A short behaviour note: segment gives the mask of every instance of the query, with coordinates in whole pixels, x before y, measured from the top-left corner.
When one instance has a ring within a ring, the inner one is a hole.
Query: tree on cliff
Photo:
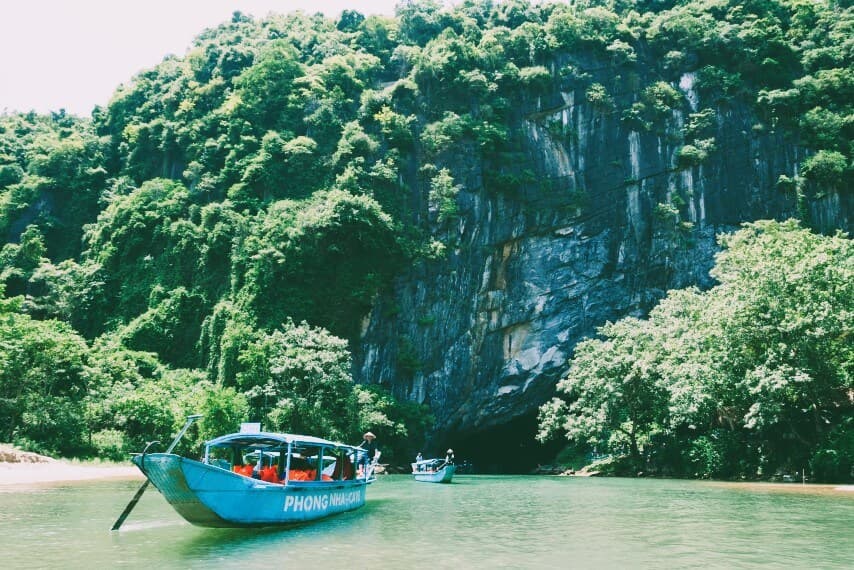
[[[649,345],[656,339],[649,322],[630,318],[601,327],[600,332],[606,339],[602,341],[588,340],[577,344],[570,373],[558,386],[569,401],[567,409],[561,400],[544,407],[541,419],[542,429],[547,432],[560,426],[570,440],[586,442],[595,445],[605,443],[610,450],[625,449],[634,465],[639,466],[641,462],[640,450],[648,440],[651,431],[659,428],[666,421],[667,391],[661,380],[656,361],[658,354]]]
[[[645,321],[630,318],[599,328],[603,338],[579,343],[568,376],[557,385],[563,396],[541,408],[541,440],[559,432],[574,442],[595,444],[616,454],[628,453],[633,468],[642,454],[644,469],[681,474],[699,474],[713,477],[766,474],[811,466],[815,477],[850,480],[854,456],[849,433],[854,411],[854,350],[850,341],[854,319],[854,248],[846,235],[820,236],[800,227],[797,222],[762,221],[747,225],[735,234],[720,236],[722,249],[712,274],[720,283],[708,292],[671,292]]]

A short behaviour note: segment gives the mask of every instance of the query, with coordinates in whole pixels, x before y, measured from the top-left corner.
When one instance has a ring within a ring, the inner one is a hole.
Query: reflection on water
[[[0,488],[0,550],[3,567],[101,568],[106,567],[162,569],[179,568],[403,568],[849,568],[854,556],[854,493],[819,491],[794,485],[781,490],[761,485],[734,485],[687,481],[480,476],[458,476],[451,485],[417,483],[404,476],[386,476],[369,488],[366,507],[318,522],[285,529],[200,529],[183,522],[153,488],[148,490],[120,533],[108,530],[139,484],[135,481],[101,481],[26,488]]]

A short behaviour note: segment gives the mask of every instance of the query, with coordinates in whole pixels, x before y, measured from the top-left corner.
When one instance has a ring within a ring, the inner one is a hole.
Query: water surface
[[[234,568],[366,569],[372,568],[852,568],[854,559],[854,493],[819,492],[796,485],[783,489],[758,485],[731,485],[692,481],[503,476],[457,476],[451,485],[416,483],[407,476],[385,476],[368,489],[368,504],[361,509],[297,528],[252,530],[202,529],[187,525],[151,487],[119,533],[108,529],[141,483],[119,480],[0,488],[0,554],[3,568]]]

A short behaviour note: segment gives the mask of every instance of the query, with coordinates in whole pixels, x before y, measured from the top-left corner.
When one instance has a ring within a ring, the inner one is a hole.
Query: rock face
[[[515,125],[538,181],[510,195],[489,189],[481,162],[464,152],[451,167],[455,180],[464,186],[457,198],[459,217],[451,226],[437,231],[450,245],[445,259],[416,266],[398,279],[393,290],[379,297],[365,322],[355,361],[356,380],[389,386],[396,396],[429,404],[436,418],[435,442],[451,441],[460,434],[483,432],[532,413],[551,396],[577,341],[595,334],[596,327],[627,315],[643,316],[669,289],[691,286],[710,287],[716,234],[735,230],[742,222],[765,218],[783,219],[799,215],[796,198],[776,188],[778,175],[792,176],[806,154],[779,134],[755,129],[756,119],[748,107],[741,105],[716,106],[715,151],[700,166],[678,168],[677,153],[684,142],[677,137],[688,114],[697,111],[699,102],[690,74],[673,83],[685,98],[658,131],[634,131],[621,120],[619,112],[601,110],[587,101],[582,90],[560,91],[529,106]],[[851,197],[832,194],[809,206],[820,227],[849,229]]]

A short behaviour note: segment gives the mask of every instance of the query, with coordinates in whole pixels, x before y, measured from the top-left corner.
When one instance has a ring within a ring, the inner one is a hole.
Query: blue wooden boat
[[[411,464],[413,475],[416,481],[438,483],[450,483],[455,472],[456,466],[445,462],[439,459],[429,459],[420,461]]]
[[[360,448],[309,436],[259,431],[225,435],[205,443],[204,458],[200,461],[169,453],[144,453],[134,457],[133,461],[176,511],[191,524],[208,527],[235,527],[284,525],[308,522],[346,511],[357,509],[365,504],[367,485],[375,481],[373,464],[368,462],[366,451]]]

